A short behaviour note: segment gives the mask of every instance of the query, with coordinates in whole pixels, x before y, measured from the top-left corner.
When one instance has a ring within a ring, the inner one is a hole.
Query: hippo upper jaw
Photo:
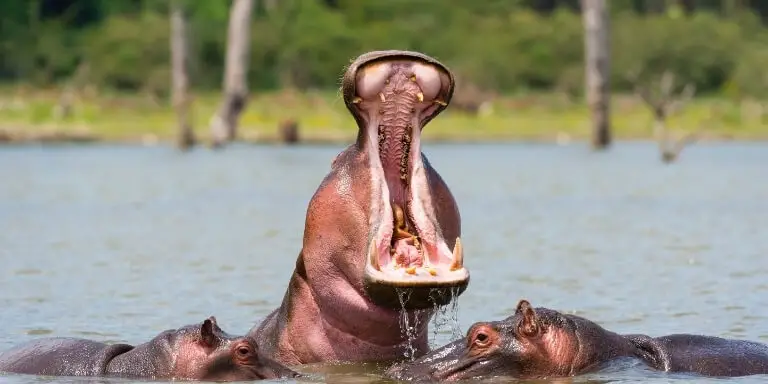
[[[377,304],[393,308],[421,309],[448,303],[465,289],[469,281],[469,272],[463,265],[463,251],[459,238],[445,239],[438,216],[434,188],[436,173],[429,165],[419,147],[422,128],[445,108],[452,97],[454,82],[452,75],[446,67],[429,57],[415,52],[395,51],[381,51],[362,56],[350,65],[344,77],[343,88],[345,103],[357,121],[360,131],[358,142],[359,149],[367,154],[369,161],[371,191],[369,231],[364,270],[364,284],[367,295]],[[410,299],[403,303],[397,289],[406,289]]]

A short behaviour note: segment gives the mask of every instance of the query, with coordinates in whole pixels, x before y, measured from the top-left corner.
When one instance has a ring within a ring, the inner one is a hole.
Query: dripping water
[[[437,305],[437,303],[445,300],[438,300],[439,296],[446,292],[436,289],[432,289],[429,296],[433,304],[433,330],[429,344],[430,350],[443,344],[436,339],[440,333],[449,333],[443,329],[450,326],[451,341],[461,338],[463,336],[458,319],[458,288],[451,288],[448,294],[450,294],[450,300],[448,304],[444,305]],[[411,361],[415,360],[416,349],[415,342],[420,324],[419,321],[425,310],[418,310],[412,311],[413,316],[409,316],[409,312],[406,309],[405,304],[410,298],[412,290],[404,288],[395,288],[401,307],[399,321],[399,326],[402,334],[406,341],[404,348],[404,357]]]
[[[450,341],[458,339],[463,336],[458,319],[458,288],[452,288],[449,293],[451,296],[449,303],[444,305],[437,305],[438,297],[442,294],[441,291],[434,289],[429,293],[433,303],[433,327],[432,334],[429,343],[431,349],[441,346],[446,342],[438,340],[438,335],[450,332]],[[449,326],[450,331],[445,330]]]
[[[452,340],[460,339],[463,335],[459,322],[458,317],[458,306],[459,292],[459,288],[451,288],[450,295],[451,293],[451,299],[450,303],[451,307],[450,311],[451,317],[451,324]]]
[[[404,355],[408,360],[413,361],[415,358],[416,347],[413,345],[416,338],[416,334],[419,324],[418,325],[419,317],[419,311],[416,311],[413,320],[413,324],[411,324],[405,304],[409,299],[412,291],[409,289],[395,288],[401,306],[399,324],[401,332],[406,340]]]

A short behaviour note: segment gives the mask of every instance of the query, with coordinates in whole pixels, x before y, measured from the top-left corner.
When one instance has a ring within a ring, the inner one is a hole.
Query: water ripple
[[[165,147],[142,148],[101,146],[60,148],[0,147],[0,260],[1,350],[38,336],[77,336],[131,343],[145,342],[164,330],[200,321],[213,314],[228,332],[241,334],[280,305],[303,240],[303,227],[307,204],[341,147],[235,147],[219,152],[201,150],[182,155]],[[690,332],[768,341],[768,239],[762,230],[768,227],[768,184],[764,183],[768,152],[765,145],[732,143],[698,146],[672,167],[658,165],[653,144],[619,143],[614,151],[593,155],[585,147],[534,145],[425,145],[425,151],[460,204],[466,259],[473,281],[460,300],[458,318],[462,335],[473,322],[500,319],[512,314],[519,299],[528,298],[533,305],[553,308],[591,318],[614,332],[657,335]],[[565,381],[674,381],[639,369]],[[365,369],[345,367],[322,377],[318,381],[375,381]],[[434,343],[448,343],[454,331],[437,330]],[[9,381],[20,383],[40,380],[13,377]]]

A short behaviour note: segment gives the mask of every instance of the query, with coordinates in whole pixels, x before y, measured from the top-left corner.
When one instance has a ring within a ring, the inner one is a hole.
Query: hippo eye
[[[491,338],[488,333],[484,330],[479,330],[475,332],[474,339],[474,344],[479,347],[486,347],[491,344]]]
[[[248,356],[251,352],[250,348],[247,346],[241,346],[237,348],[236,352],[239,356],[243,357]]]

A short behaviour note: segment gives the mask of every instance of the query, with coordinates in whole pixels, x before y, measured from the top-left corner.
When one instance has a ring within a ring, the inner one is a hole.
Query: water
[[[36,337],[73,336],[112,342],[140,343],[165,330],[216,316],[222,328],[232,333],[243,333],[280,304],[301,245],[306,205],[341,147],[261,147],[235,146],[219,153],[201,149],[185,155],[164,147],[76,146],[40,147],[0,147],[0,350]],[[768,151],[768,144],[700,144],[686,150],[677,165],[661,165],[654,144],[620,143],[608,153],[592,154],[585,146],[523,145],[425,145],[426,153],[451,188],[460,206],[465,261],[472,279],[457,308],[461,335],[476,321],[500,319],[511,314],[519,299],[591,318],[612,331],[660,335],[678,332],[692,332],[768,342]],[[317,372],[314,381],[343,382],[375,382],[370,365],[306,366],[305,371]],[[634,368],[578,377],[575,382],[623,380],[666,382],[676,377]],[[444,326],[433,335],[433,344],[444,344],[456,337],[452,329]],[[0,380],[15,383],[68,380],[4,375]],[[741,383],[764,378],[733,379]]]

